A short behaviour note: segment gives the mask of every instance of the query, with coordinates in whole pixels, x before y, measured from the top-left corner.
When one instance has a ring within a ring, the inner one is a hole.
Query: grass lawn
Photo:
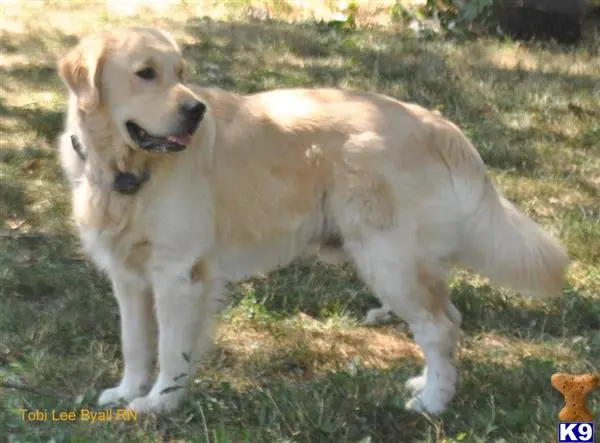
[[[335,29],[313,22],[253,21],[238,14],[240,4],[225,2],[236,15],[203,19],[192,1],[160,15],[145,13],[135,18],[111,15],[99,3],[1,2],[0,7],[0,342],[0,438],[12,442],[146,442],[164,441],[225,442],[556,442],[557,415],[564,399],[549,383],[554,371],[580,372],[600,371],[600,65],[597,32],[575,49],[546,44],[521,44],[489,38],[475,40],[417,39],[390,27],[351,30]],[[302,262],[232,287],[234,302],[221,321],[216,352],[199,372],[181,410],[170,417],[107,422],[24,420],[21,410],[74,411],[93,408],[99,391],[119,381],[121,366],[117,306],[107,281],[82,257],[69,215],[69,194],[58,166],[54,141],[61,128],[66,92],[56,74],[56,60],[86,32],[126,24],[160,25],[176,35],[190,64],[191,81],[244,92],[294,86],[334,86],[372,90],[438,109],[462,127],[480,151],[500,189],[525,212],[565,241],[574,260],[562,298],[546,301],[529,300],[491,286],[483,279],[460,270],[452,279],[452,299],[464,315],[464,334],[458,351],[462,383],[450,409],[438,418],[406,412],[404,381],[421,369],[422,355],[402,322],[378,327],[361,327],[360,318],[378,302],[349,269]],[[589,406],[600,419],[600,391],[590,395]],[[278,1],[274,12],[291,15],[286,2]]]

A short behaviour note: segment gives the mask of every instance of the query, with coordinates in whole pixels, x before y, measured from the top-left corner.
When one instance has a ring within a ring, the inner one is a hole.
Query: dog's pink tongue
[[[182,146],[186,146],[190,143],[192,139],[192,135],[179,135],[175,136],[169,136],[168,139],[172,142],[178,144]]]

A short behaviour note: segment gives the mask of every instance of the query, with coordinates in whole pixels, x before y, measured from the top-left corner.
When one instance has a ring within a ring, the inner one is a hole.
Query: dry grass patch
[[[572,348],[569,343],[561,340],[550,343],[540,340],[516,339],[492,333],[484,333],[470,339],[466,346],[462,347],[460,351],[460,358],[489,363],[513,369],[522,366],[524,360],[534,358],[542,360],[553,360],[558,368],[571,366],[574,361],[583,361],[581,354]]]
[[[274,378],[289,380],[304,380],[321,378],[326,374],[337,371],[344,371],[356,365],[365,369],[388,370],[404,360],[422,361],[422,354],[419,348],[402,332],[392,327],[376,328],[359,327],[351,323],[341,324],[336,321],[319,321],[302,313],[279,323],[253,324],[233,320],[220,325],[217,341],[219,348],[210,369],[226,377],[232,383],[247,386]]]

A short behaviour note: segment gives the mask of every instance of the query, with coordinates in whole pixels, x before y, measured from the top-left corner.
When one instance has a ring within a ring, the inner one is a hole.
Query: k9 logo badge
[[[594,441],[594,422],[559,422],[558,427],[558,443],[564,443],[580,442],[593,443]]]

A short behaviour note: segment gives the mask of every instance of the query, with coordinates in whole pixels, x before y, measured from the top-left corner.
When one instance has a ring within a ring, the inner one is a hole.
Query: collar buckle
[[[140,177],[132,172],[122,172],[118,171],[115,175],[113,183],[113,189],[117,192],[123,195],[132,195],[138,192],[143,184],[150,179],[150,169],[146,166]],[[84,162],[87,160],[87,156],[81,143],[74,133],[70,137],[73,150],[74,150],[80,159]]]

